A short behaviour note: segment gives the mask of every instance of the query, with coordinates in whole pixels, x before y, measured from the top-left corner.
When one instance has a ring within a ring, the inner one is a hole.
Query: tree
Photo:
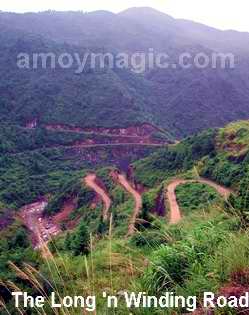
[[[89,254],[90,248],[90,235],[87,227],[83,220],[81,222],[76,231],[70,235],[67,235],[65,242],[65,248],[71,250],[74,256],[85,255]]]
[[[64,244],[65,249],[69,251],[71,250],[71,235],[68,233],[67,232]]]
[[[103,221],[103,218],[101,218],[101,219],[98,226],[97,231],[99,235],[104,235],[108,229],[108,223]]]
[[[16,234],[12,240],[11,239],[10,244],[11,248],[15,248],[18,247],[23,248],[27,248],[29,245],[28,238],[27,240],[27,235],[23,229],[18,229],[20,230],[17,230]]]

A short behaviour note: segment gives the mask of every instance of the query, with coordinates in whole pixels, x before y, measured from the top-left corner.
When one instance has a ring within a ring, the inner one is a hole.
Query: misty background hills
[[[249,33],[242,33],[234,31],[222,31],[194,22],[176,19],[151,8],[132,8],[117,14],[105,11],[98,11],[89,13],[75,12],[48,12],[19,14],[0,12],[0,19],[0,120],[20,125],[36,118],[40,124],[62,123],[71,125],[91,127],[124,127],[145,122],[149,122],[167,130],[172,134],[179,138],[209,127],[221,126],[230,121],[249,118],[249,69],[248,65]],[[173,59],[183,52],[194,54],[202,52],[209,54],[216,52],[232,53],[236,55],[236,69],[198,69],[194,67],[187,69],[154,69],[139,75],[130,70],[106,69],[102,72],[89,70],[77,75],[74,69],[55,69],[19,70],[16,65],[16,58],[19,53],[55,52],[57,54],[65,52],[72,53],[77,52],[81,54],[86,51],[120,53],[148,52],[151,47],[157,52],[166,52]]]

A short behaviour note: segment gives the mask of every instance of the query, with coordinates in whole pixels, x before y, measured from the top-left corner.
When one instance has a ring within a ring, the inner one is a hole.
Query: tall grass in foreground
[[[51,252],[48,246],[44,244],[42,253],[44,262],[38,270],[27,264],[23,264],[21,268],[10,263],[11,267],[17,275],[32,287],[36,294],[45,296],[47,301],[45,309],[35,309],[32,314],[58,314],[69,315],[87,314],[86,310],[61,308],[60,310],[52,309],[48,299],[51,291],[55,292],[59,301],[65,296],[83,295],[84,296],[93,295],[97,296],[97,311],[92,314],[108,314],[123,315],[132,313],[140,315],[155,314],[183,314],[185,310],[136,309],[128,310],[122,302],[123,291],[145,292],[152,294],[160,295],[167,291],[173,291],[183,296],[194,295],[201,296],[203,292],[209,290],[215,292],[225,283],[230,281],[231,274],[239,270],[245,270],[249,268],[249,236],[241,227],[241,223],[238,217],[230,216],[222,207],[213,206],[198,212],[196,211],[183,219],[179,225],[166,225],[164,220],[155,217],[151,220],[149,229],[143,229],[144,222],[138,220],[138,229],[135,235],[130,239],[116,239],[113,235],[113,221],[111,217],[107,235],[100,240],[90,236],[90,254],[86,256],[80,256],[74,257],[56,248],[56,243],[52,240],[55,251]],[[103,291],[120,297],[119,309],[107,309],[102,295]],[[10,291],[20,289],[13,283],[4,283]],[[9,314],[7,307],[1,301],[3,314]],[[25,314],[25,310],[19,309],[16,314]]]
[[[205,291],[210,291],[217,293],[221,287],[232,280],[234,274],[248,274],[249,266],[249,236],[246,230],[242,229],[243,224],[238,217],[233,217],[226,213],[222,207],[214,206],[202,213],[196,213],[184,218],[182,222],[176,227],[169,227],[169,232],[174,240],[166,246],[162,245],[152,253],[151,258],[152,261],[143,278],[141,285],[143,289],[151,294],[161,295],[166,291],[173,291],[178,295],[182,295],[186,297],[192,295],[199,297],[199,303],[201,303],[201,297]],[[244,277],[244,285],[249,285],[249,277]],[[177,314],[183,314],[185,310],[175,310]],[[166,311],[162,314],[172,314],[170,311],[167,313]],[[181,233],[175,233],[177,229]]]
[[[36,295],[43,295],[46,299],[46,305],[44,309],[33,308],[32,314],[56,314],[71,315],[88,314],[86,310],[63,307],[59,309],[52,308],[50,301],[50,292],[55,292],[58,302],[61,302],[64,296],[76,296],[81,295],[86,297],[92,295],[97,297],[97,311],[91,312],[91,314],[126,314],[122,304],[118,310],[110,310],[105,307],[105,301],[102,297],[103,290],[110,295],[119,295],[121,291],[127,290],[130,286],[132,281],[142,273],[145,259],[144,256],[137,251],[132,250],[128,244],[128,240],[118,240],[113,238],[113,233],[112,218],[111,216],[108,234],[102,240],[98,240],[91,235],[90,242],[90,252],[88,256],[78,256],[74,257],[65,252],[61,252],[56,248],[56,243],[51,238],[53,253],[47,244],[43,243],[41,249],[41,255],[43,262],[38,270],[28,264],[23,264],[21,268],[10,262],[10,267],[19,279],[28,284]],[[4,283],[3,285],[10,291],[24,291],[13,283]],[[12,308],[10,314],[26,314],[26,310],[19,308],[14,313]],[[9,314],[8,307],[1,301],[3,314]]]

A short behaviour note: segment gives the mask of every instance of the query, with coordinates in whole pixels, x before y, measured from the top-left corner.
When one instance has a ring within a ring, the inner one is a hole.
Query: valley
[[[123,302],[124,292],[144,292],[150,296],[160,297],[168,291],[183,297],[197,296],[197,309],[192,313],[198,315],[230,315],[249,314],[249,308],[204,309],[203,292],[214,292],[215,300],[219,294],[241,296],[249,290],[249,119],[248,45],[249,33],[223,31],[196,23],[175,18],[153,9],[137,7],[118,13],[105,11],[87,12],[63,12],[51,11],[23,14],[0,11],[0,269],[0,315],[86,315],[85,310],[63,308],[56,310],[51,307],[50,296],[54,291],[56,301],[62,301],[64,296],[96,296],[97,304],[94,314],[137,315],[180,315],[191,314],[183,305],[171,309],[151,308],[126,308]],[[145,60],[145,69],[140,73],[135,71],[142,63],[120,68],[103,59],[103,68],[94,67],[88,61],[80,74],[76,65],[49,67],[51,55],[58,61],[64,56],[78,56],[111,54],[115,61],[122,52],[132,57],[149,52],[156,58],[165,53],[176,68],[146,67],[153,60]],[[234,58],[234,68],[218,64],[214,67],[181,67],[177,61],[184,55],[208,57],[229,52]],[[13,290],[26,292],[33,297],[41,294],[46,298],[43,309],[16,308],[11,294]],[[38,57],[37,65],[20,66],[18,54],[23,53],[32,58],[38,52],[47,56],[46,62]],[[110,296],[118,296],[119,307],[107,308],[103,292]]]
[[[195,273],[193,260],[199,262],[201,272],[212,274],[212,263],[217,264],[216,278],[208,277],[214,291],[230,285],[231,271],[226,271],[225,280],[219,280],[219,269],[224,263],[229,269],[232,264],[237,273],[242,273],[243,281],[246,281],[246,271],[249,267],[246,260],[241,271],[239,265],[233,255],[234,247],[228,246],[226,242],[232,242],[245,256],[248,240],[246,234],[248,219],[243,209],[247,202],[247,158],[232,151],[229,145],[221,146],[221,140],[235,144],[245,138],[245,122],[239,122],[221,129],[208,130],[174,144],[165,145],[159,150],[147,152],[144,158],[135,158],[126,163],[124,168],[119,168],[121,156],[117,153],[116,158],[118,162],[114,164],[112,159],[107,158],[108,164],[97,164],[89,165],[89,148],[77,148],[77,154],[71,152],[73,158],[79,163],[79,154],[85,154],[81,164],[71,164],[65,149],[52,155],[53,159],[44,161],[44,166],[38,164],[32,169],[33,173],[26,183],[31,191],[35,192],[30,202],[23,201],[24,205],[16,204],[15,215],[1,233],[8,235],[21,235],[6,238],[7,246],[12,247],[10,240],[21,246],[18,256],[24,255],[25,251],[30,251],[28,260],[43,270],[43,277],[53,279],[60,265],[59,277],[65,281],[66,291],[70,294],[73,280],[67,277],[67,273],[75,274],[83,280],[86,276],[78,273],[76,265],[92,264],[95,273],[88,276],[91,280],[83,290],[87,290],[95,283],[94,294],[99,295],[107,286],[109,291],[109,276],[113,276],[115,290],[120,290],[120,277],[127,288],[142,285],[153,292],[159,290],[178,290],[170,279],[182,284],[180,289],[188,291],[188,283],[184,278],[178,278],[182,273],[175,273],[175,268],[181,268],[183,272],[190,272],[190,279],[196,287],[202,275]],[[21,164],[22,175],[31,168],[25,153],[16,154],[21,161],[5,175],[5,180],[11,179],[14,170],[18,176]],[[233,262],[227,261],[220,257],[219,253],[222,246],[228,251],[227,257],[233,257]],[[48,173],[43,178],[47,178],[46,187],[36,185],[40,182],[41,168]],[[22,267],[12,255],[11,260],[15,261],[14,269]],[[170,272],[170,278],[165,275],[161,266]],[[56,131],[49,130],[53,137],[58,137]],[[131,155],[131,150],[124,145],[127,154]],[[94,160],[97,152],[91,148]],[[242,177],[237,183],[238,175],[234,176],[235,172]],[[43,157],[48,156],[48,152],[46,148]],[[238,282],[233,282],[234,287],[238,288]],[[105,275],[101,269],[108,270]],[[30,270],[22,269],[25,274]],[[8,164],[10,158],[12,154],[8,154]],[[203,284],[198,290],[203,291]],[[203,247],[199,248],[200,240]],[[2,194],[2,198],[9,196]]]
[[[70,200],[65,202],[62,208],[55,216],[49,217],[44,215],[44,211],[48,203],[45,199],[35,203],[25,206],[20,209],[20,216],[32,235],[31,239],[35,249],[39,249],[53,237],[61,233],[60,224],[67,220],[70,215],[75,209],[76,205],[71,196]],[[193,180],[175,179],[166,186],[163,192],[166,196],[164,208],[167,208],[166,202],[168,203],[169,209],[169,224],[178,224],[182,219],[182,214],[177,200],[176,187],[189,183],[198,183],[210,186],[215,189],[221,197],[223,197],[226,202],[233,191],[210,180],[202,178],[198,178]],[[143,205],[142,193],[134,188],[134,183],[129,182],[126,176],[117,170],[110,172],[109,176],[114,183],[120,186],[131,195],[134,200],[134,208],[130,217],[128,226],[127,237],[130,237],[136,233],[136,227]],[[85,185],[94,191],[97,197],[101,198],[102,204],[101,216],[104,222],[106,222],[110,216],[109,212],[112,205],[112,201],[104,184],[94,173],[89,173],[82,181],[82,185]],[[96,205],[93,199],[91,207],[86,211],[92,211]],[[71,228],[75,227],[74,223]]]
[[[42,249],[44,245],[50,241],[54,237],[63,232],[60,227],[61,224],[67,220],[71,213],[75,210],[76,204],[72,202],[73,198],[69,198],[63,205],[59,212],[55,215],[51,216],[44,215],[44,211],[49,202],[44,197],[42,200],[28,205],[26,205],[19,210],[21,219],[30,232],[32,244],[36,250]],[[134,198],[135,204],[128,228],[127,236],[130,236],[135,233],[135,227],[136,221],[142,208],[142,198],[140,193],[134,189],[127,179],[125,175],[120,173],[117,171],[112,171],[109,175],[112,180],[130,194]],[[101,216],[104,222],[106,222],[110,216],[109,210],[111,209],[112,201],[103,183],[100,178],[97,178],[96,174],[92,173],[86,176],[82,181],[82,185],[85,185],[91,189],[96,193],[96,197],[100,197],[102,204]],[[90,208],[86,211],[92,211],[96,205],[93,199]],[[73,225],[69,225],[71,229],[75,227],[76,221]],[[96,199],[97,203],[100,200]]]

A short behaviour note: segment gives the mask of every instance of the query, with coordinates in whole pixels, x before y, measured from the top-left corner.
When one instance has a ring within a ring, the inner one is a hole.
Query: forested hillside
[[[168,130],[173,136],[182,137],[209,127],[221,126],[230,121],[248,118],[248,103],[249,99],[247,77],[248,61],[245,53],[248,34],[229,33],[238,44],[239,50],[230,45],[231,39],[225,40],[227,33],[192,23],[174,19],[162,13],[146,8],[144,9],[132,9],[117,15],[106,12],[80,13],[69,12],[63,13],[57,12],[31,13],[22,15],[1,12],[0,16],[1,34],[0,84],[1,100],[0,119],[24,125],[29,121],[36,119],[40,125],[48,123],[93,127],[125,127],[148,122]],[[53,53],[58,57],[61,53],[79,54],[82,60],[85,53],[110,53],[115,56],[119,53],[147,53],[151,47],[155,53],[167,53],[174,64],[180,55],[187,52],[194,56],[199,53],[203,53],[210,57],[214,52],[235,53],[235,69],[213,69],[210,65],[202,70],[192,66],[186,70],[178,66],[173,69],[148,69],[143,73],[135,73],[131,67],[127,69],[109,68],[107,63],[105,69],[90,69],[88,63],[83,72],[76,73],[77,64],[69,69],[42,69],[40,64],[36,70],[30,69],[17,69],[17,57],[19,53],[26,53],[32,57],[32,53]],[[218,47],[210,39],[212,33],[223,39]]]
[[[55,286],[57,294],[72,294],[80,289],[85,293],[91,288],[98,298],[98,311],[105,312],[105,306],[100,294],[104,290],[117,293],[125,290],[138,292],[142,290],[155,296],[169,290],[184,296],[195,295],[201,296],[204,291],[208,290],[216,293],[231,295],[234,291],[239,296],[245,293],[249,285],[248,278],[248,260],[249,254],[248,241],[248,226],[249,222],[248,209],[248,142],[249,126],[248,121],[238,121],[220,129],[208,130],[162,149],[130,165],[125,177],[116,167],[98,168],[94,170],[72,169],[69,163],[54,161],[57,169],[47,176],[31,175],[32,182],[26,181],[26,203],[28,190],[35,185],[40,187],[40,199],[44,193],[41,188],[46,186],[46,206],[43,212],[36,215],[32,212],[39,203],[23,207],[15,214],[6,208],[11,208],[13,200],[20,202],[20,198],[13,195],[1,205],[0,220],[6,224],[1,229],[1,282],[0,291],[8,310],[16,314],[8,294],[9,280],[35,294],[37,289],[36,280],[47,295]],[[157,308],[149,309],[150,314],[185,314],[187,310],[183,307],[164,310]],[[43,240],[37,243],[35,230],[30,229],[30,222],[41,226]],[[22,155],[16,167],[25,174],[27,163]],[[203,301],[199,298],[196,314],[205,314],[201,306]],[[93,173],[94,186],[88,186],[87,175]],[[120,314],[126,314],[127,310],[121,302],[119,309]],[[47,302],[45,310],[47,314],[54,314]],[[109,199],[110,204],[104,209],[105,194]],[[143,309],[133,309],[134,314],[144,314]],[[176,211],[180,211],[177,221],[173,221]],[[175,194],[178,210],[172,200]],[[239,314],[243,309],[236,309],[233,314]],[[75,310],[75,314],[81,314],[81,309]],[[36,156],[36,161],[42,163],[41,159]],[[6,197],[7,191],[0,198]],[[37,191],[32,191],[38,198]],[[11,167],[8,171],[11,176]]]
[[[86,309],[52,309],[48,298],[53,291],[58,299],[67,295],[96,295],[98,301],[96,314],[172,315],[189,314],[189,308],[180,305],[166,310],[158,307],[127,309],[123,303],[124,291],[144,292],[157,297],[168,291],[184,297],[194,295],[198,299],[193,315],[204,315],[202,293],[209,290],[216,294],[241,296],[249,290],[249,120],[248,46],[249,34],[215,29],[189,21],[179,20],[149,8],[133,8],[118,14],[102,11],[89,13],[77,12],[48,12],[17,14],[0,12],[0,270],[0,315],[25,314],[70,315],[87,314]],[[110,53],[115,57],[120,53],[147,53],[152,48],[155,53],[167,53],[176,67],[168,69],[154,68],[139,72],[132,66],[122,69],[105,62],[103,69],[91,67],[89,61],[81,72],[76,64],[66,69],[59,66],[44,68],[40,59],[34,70],[32,59],[29,67],[17,68],[18,54],[52,53],[57,58],[63,54],[76,55]],[[235,55],[235,67],[222,69],[192,67],[184,69],[178,66],[178,57],[183,53],[211,55],[218,52],[231,53]],[[15,308],[11,296],[12,290],[25,291],[34,296],[41,294],[46,298],[44,310]],[[119,309],[107,309],[102,295],[103,291],[119,297]],[[249,309],[208,310],[209,315],[247,314]]]

